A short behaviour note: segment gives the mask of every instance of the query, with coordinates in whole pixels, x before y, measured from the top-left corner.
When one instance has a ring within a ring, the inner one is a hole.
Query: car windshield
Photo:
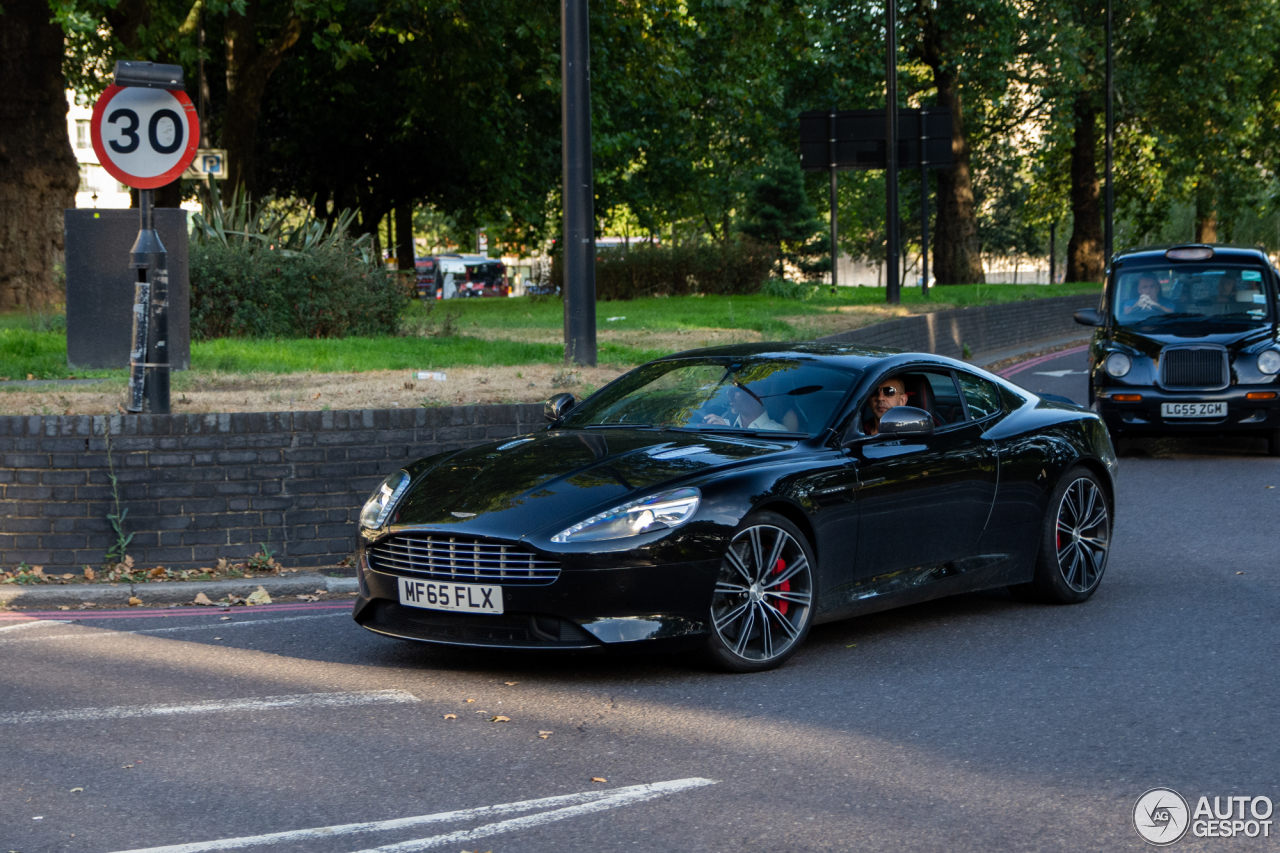
[[[715,432],[769,432],[814,435],[823,428],[852,385],[860,378],[861,371],[840,369],[802,358],[778,359],[687,359],[655,362],[636,369],[580,405],[568,415],[563,425],[572,428],[594,428],[636,426]]]
[[[1112,300],[1112,308],[1116,320],[1122,325],[1158,325],[1171,322],[1204,320],[1251,323],[1269,319],[1270,301],[1264,270],[1257,267],[1210,264],[1152,267],[1121,271]]]

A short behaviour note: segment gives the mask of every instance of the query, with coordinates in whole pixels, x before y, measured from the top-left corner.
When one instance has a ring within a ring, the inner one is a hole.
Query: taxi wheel
[[[778,514],[763,512],[746,517],[728,546],[718,574],[710,608],[711,633],[705,650],[713,667],[739,673],[764,671],[778,666],[794,654],[807,635],[813,620],[814,561],[807,539],[795,525]]]
[[[1051,603],[1078,603],[1087,600],[1096,591],[1104,573],[1110,544],[1111,508],[1105,491],[1099,479],[1088,469],[1077,467],[1067,472],[1051,495],[1042,529],[1042,538],[1033,581],[1009,588],[1017,598]]]

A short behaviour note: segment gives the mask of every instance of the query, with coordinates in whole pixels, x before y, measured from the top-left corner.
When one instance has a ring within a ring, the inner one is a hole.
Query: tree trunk
[[[402,201],[396,206],[394,215],[397,244],[397,266],[400,271],[413,271],[415,267],[416,248],[413,237],[413,206],[411,202]]]
[[[0,79],[5,82],[5,96],[0,101],[0,310],[62,301],[66,296],[54,274],[64,257],[63,209],[74,207],[79,172],[68,135],[65,87],[61,67],[65,45],[60,25],[50,22],[51,14],[47,3],[29,1],[5,4],[0,17]]]
[[[976,210],[970,163],[970,151],[964,129],[962,101],[957,74],[943,66],[939,50],[929,47],[937,41],[926,36],[925,61],[932,69],[937,93],[937,106],[950,109],[952,118],[952,146],[953,166],[938,171],[936,224],[933,237],[934,273],[937,284],[985,283],[985,277],[982,265],[977,231]],[[926,20],[931,24],[933,19],[930,15]]]
[[[1219,241],[1219,227],[1216,192],[1211,181],[1205,180],[1197,184],[1195,194],[1196,211],[1195,228],[1195,243],[1215,243]]]
[[[301,33],[302,19],[297,14],[291,15],[274,38],[260,45],[256,24],[257,0],[248,0],[245,5],[245,14],[241,15],[232,9],[228,11],[225,24],[227,101],[222,118],[222,143],[228,154],[228,189],[241,185],[252,195],[258,195],[255,152],[259,116],[268,81],[286,54],[296,43]]]
[[[1074,220],[1073,231],[1069,242],[1065,282],[1102,282],[1105,266],[1100,203],[1100,183],[1097,170],[1097,109],[1090,94],[1083,93],[1077,96],[1073,110],[1075,123],[1071,156],[1071,201]]]

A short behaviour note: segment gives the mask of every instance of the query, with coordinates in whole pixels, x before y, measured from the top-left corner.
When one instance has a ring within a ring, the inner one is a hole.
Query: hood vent
[[[703,445],[690,445],[692,446],[679,447],[667,449],[657,449],[648,451],[648,454],[655,459],[667,460],[681,458],[709,452],[710,448]]]

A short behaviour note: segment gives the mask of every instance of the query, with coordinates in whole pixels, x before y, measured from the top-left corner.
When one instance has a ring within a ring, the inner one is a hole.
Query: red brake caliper
[[[775,575],[782,574],[786,567],[785,561],[779,557],[776,563],[774,571]],[[777,609],[781,614],[786,615],[789,607],[789,601],[783,600],[777,603]],[[785,580],[776,589],[781,592],[788,592],[790,589],[790,580]]]

